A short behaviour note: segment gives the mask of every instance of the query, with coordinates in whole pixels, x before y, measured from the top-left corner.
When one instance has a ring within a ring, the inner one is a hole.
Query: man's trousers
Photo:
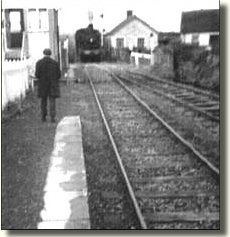
[[[42,97],[41,100],[41,108],[42,118],[45,119],[47,115],[47,101],[49,97],[49,113],[50,117],[54,119],[56,115],[56,104],[55,97],[47,96],[46,97]]]

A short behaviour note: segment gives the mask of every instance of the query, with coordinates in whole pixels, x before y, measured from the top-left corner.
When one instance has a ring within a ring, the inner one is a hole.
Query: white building
[[[20,109],[21,107],[21,102],[30,86],[33,88],[33,80],[35,68],[35,62],[43,56],[43,49],[49,47],[52,51],[52,57],[58,61],[60,61],[59,51],[58,14],[58,9],[36,8],[18,8],[10,6],[9,7],[5,6],[2,10],[2,22],[1,26],[2,34],[2,79],[1,77],[2,85],[2,111],[9,102],[18,101]]]
[[[212,10],[204,10],[185,12],[182,13],[181,26],[181,39],[183,43],[190,44],[196,44],[200,46],[214,46],[218,44],[219,44],[219,9],[216,9]]]
[[[59,59],[58,44],[59,39],[58,26],[58,10],[54,9],[38,8],[29,8],[25,9],[15,8],[6,8],[2,10],[2,45],[4,54],[6,59],[10,59],[14,58],[18,59],[24,57],[28,58],[29,57],[37,60],[43,56],[42,51],[46,48],[51,48],[53,58],[57,60]]]
[[[123,48],[129,48],[131,51],[134,48],[140,49],[140,50],[144,48],[148,50],[153,49],[158,43],[158,32],[153,28],[145,22],[136,16],[132,14],[132,11],[127,11],[127,18],[122,22],[118,25],[110,32],[105,36],[108,41],[109,41],[110,47],[118,49]]]

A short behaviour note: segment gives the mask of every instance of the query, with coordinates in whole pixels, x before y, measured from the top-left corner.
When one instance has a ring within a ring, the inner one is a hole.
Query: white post
[[[139,57],[138,53],[135,53],[135,65],[138,66],[139,66]]]
[[[154,65],[154,54],[152,49],[151,52],[151,56],[150,61],[150,65]]]
[[[59,46],[60,60],[60,69],[62,72],[63,68],[63,63],[62,59],[63,61],[62,48],[62,41],[59,41]]]
[[[150,46],[151,56],[150,65],[154,65],[154,55],[153,51],[156,46],[156,40],[153,33],[151,33],[150,36]]]
[[[67,69],[69,66],[69,58],[68,54],[69,56],[69,51],[68,47],[69,43],[69,38],[66,38],[64,41],[64,48],[66,53],[65,57],[66,65]]]
[[[102,28],[101,39],[101,45],[103,48],[103,30]]]
[[[129,41],[128,46],[131,53],[130,54],[130,63],[131,61],[131,56],[133,49],[133,42],[131,41]]]
[[[22,41],[22,45],[20,57],[21,60],[24,59],[24,55],[25,45],[25,32],[23,32]]]
[[[103,39],[104,32],[103,25],[104,25],[103,22],[104,24],[103,19],[104,17],[103,12],[100,16],[101,20],[101,46],[102,48],[104,44]]]

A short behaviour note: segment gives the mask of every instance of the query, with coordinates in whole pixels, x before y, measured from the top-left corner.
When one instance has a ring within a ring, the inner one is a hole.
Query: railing
[[[25,60],[4,60],[2,63],[2,110],[4,109],[6,105],[10,102],[14,102],[15,100],[19,99],[20,103],[23,97],[25,97],[26,91],[29,87],[30,81],[29,82],[28,65],[29,60],[23,59]]]

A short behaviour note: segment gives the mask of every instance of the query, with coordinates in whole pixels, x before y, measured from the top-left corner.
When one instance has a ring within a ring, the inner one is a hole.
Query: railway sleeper
[[[194,212],[163,212],[152,214],[154,213],[148,212],[143,214],[148,221],[155,222],[162,222],[160,223],[169,222],[200,222],[209,221],[207,222],[214,221],[219,221],[219,213],[217,212],[211,212],[199,213],[195,214]]]
[[[219,103],[216,101],[202,101],[202,103],[199,99],[199,101],[196,101],[198,102],[193,104],[196,106],[208,106],[206,107],[211,106],[219,106]]]
[[[147,207],[147,209],[143,209],[143,213],[145,217],[150,213],[150,220],[154,222],[173,222],[178,221],[185,222],[183,221],[192,222],[200,222],[205,221],[209,222],[213,221],[219,221],[219,212],[208,212],[205,207],[201,212],[196,213],[196,210],[192,210],[189,212],[175,212],[174,210],[170,212],[149,212]],[[162,144],[166,144],[169,146],[167,147],[164,145],[164,149],[167,150],[174,145],[174,148],[179,149],[182,147],[180,146],[176,147],[176,143],[168,140],[170,136],[164,137],[158,136],[154,136],[154,143],[155,148],[159,148],[160,145],[162,150],[163,147]],[[139,153],[144,150],[140,149],[146,149],[145,146],[150,147],[152,145],[151,137],[146,139],[142,139],[142,143],[146,146],[141,145],[141,140],[137,140],[135,144],[131,144],[129,148],[135,148]],[[175,172],[175,168],[170,173],[168,167],[162,167],[162,171],[158,168],[153,171],[157,174],[152,173],[158,177],[162,176],[162,172],[165,176],[170,174],[176,176],[181,174],[180,170]],[[203,185],[199,187],[196,191],[202,189],[202,193],[200,190],[199,193],[205,194],[204,188],[210,191],[211,190],[213,194],[209,198],[215,197],[214,189],[217,186],[212,184],[211,187],[206,180]],[[189,174],[191,171],[193,175],[205,175],[208,174],[203,171],[205,170],[199,167],[193,174],[191,166],[185,169],[185,173]],[[160,192],[155,192],[152,190],[150,190],[152,184],[151,183],[146,185],[146,188],[142,184],[141,188],[145,188],[147,194],[150,191],[150,193],[156,193],[162,195],[162,191]],[[127,144],[124,140],[120,142],[120,146],[118,143],[118,147],[122,150],[126,147],[127,149]],[[132,161],[132,157],[126,157],[127,162]],[[178,193],[174,194],[177,199],[179,191],[179,187],[177,187]],[[114,195],[115,194],[111,193],[110,197],[114,199]],[[217,198],[213,199],[213,203],[216,203],[216,199]],[[195,185],[191,188],[195,188],[199,186],[197,186]],[[158,153],[155,149],[154,154]],[[190,195],[192,194],[192,190],[190,190]],[[138,191],[143,194],[142,190]],[[121,158],[123,155],[121,152]],[[122,132],[122,128],[120,131]],[[169,193],[173,194],[172,192]],[[123,150],[126,151],[128,150]],[[160,186],[162,185],[157,185]],[[166,185],[167,188],[167,184]]]
[[[193,191],[183,191],[175,192],[169,191],[159,192],[155,193],[151,191],[137,191],[135,192],[137,197],[141,198],[156,199],[162,198],[166,199],[172,199],[191,198],[213,198],[211,197],[219,198],[219,194],[217,190],[215,190],[215,193],[213,190],[204,192],[202,193],[197,191],[191,190]]]
[[[215,106],[211,107],[202,107],[203,110],[208,111],[219,111],[219,106]],[[205,106],[205,105],[204,104],[204,106]]]

